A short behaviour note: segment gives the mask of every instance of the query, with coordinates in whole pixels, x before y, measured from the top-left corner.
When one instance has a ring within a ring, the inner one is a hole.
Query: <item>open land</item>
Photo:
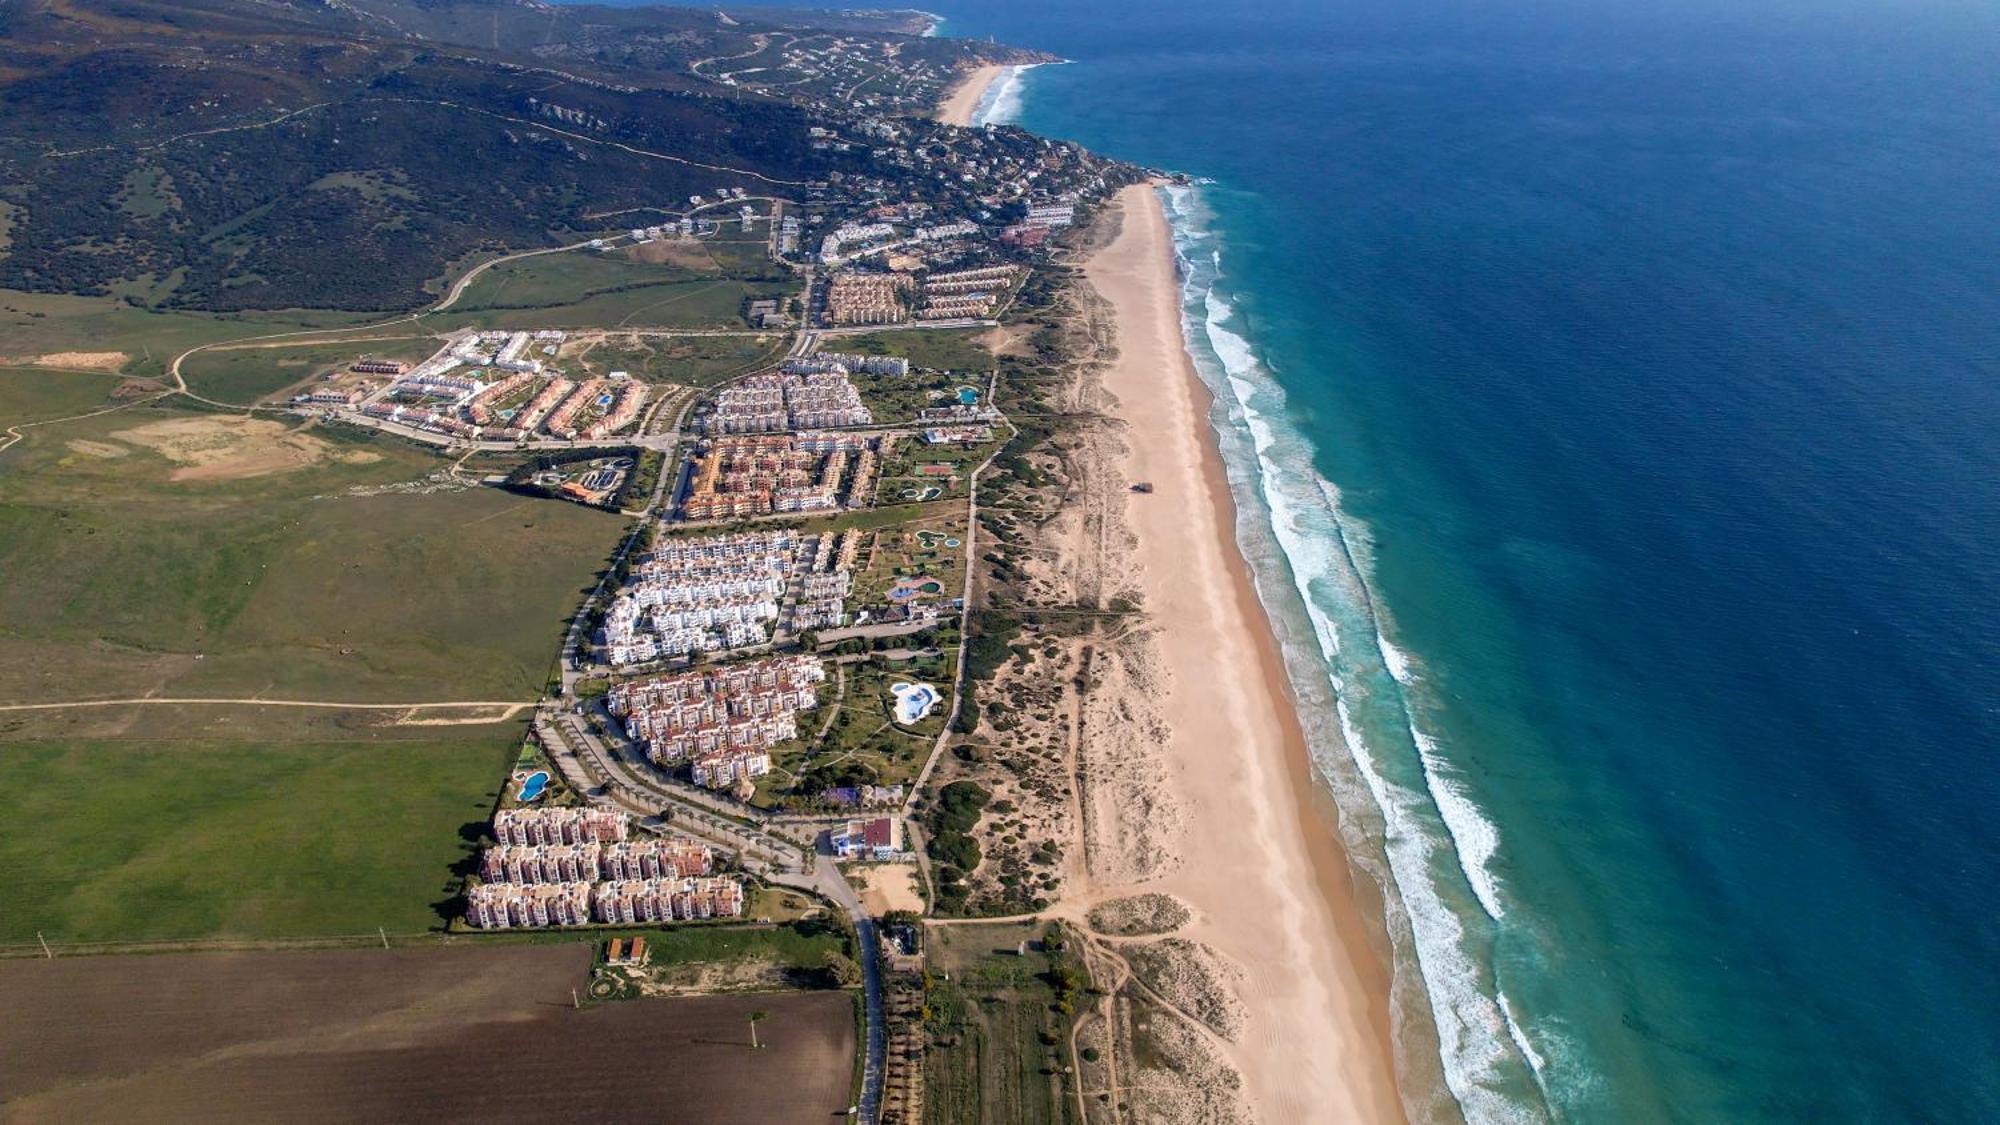
[[[8,740],[0,768],[11,811],[0,822],[0,864],[7,872],[7,909],[0,913],[0,945],[34,948],[38,933],[52,944],[210,939],[255,940],[337,935],[412,934],[449,922],[456,883],[495,799],[519,724],[439,730],[350,731],[344,740],[106,739]]]
[[[0,961],[0,988],[10,999],[0,1049],[10,1064],[0,1076],[1,1117],[10,1122],[244,1119],[339,1122],[427,1119],[759,1122],[829,1120],[846,1110],[855,1037],[851,998],[843,991],[652,999],[573,1008],[571,991],[584,985],[590,946],[546,945]],[[752,1009],[770,1013],[757,1029],[762,1051],[750,1048],[747,1020]]]

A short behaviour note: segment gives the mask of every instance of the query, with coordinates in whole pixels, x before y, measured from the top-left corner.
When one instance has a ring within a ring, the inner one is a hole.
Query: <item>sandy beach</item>
[[[1240,969],[1237,990],[1247,1017],[1242,1033],[1224,1048],[1260,1121],[1401,1121],[1390,1035],[1388,972],[1368,940],[1373,927],[1354,899],[1349,868],[1313,791],[1303,739],[1274,640],[1233,535],[1233,506],[1207,418],[1208,397],[1184,352],[1170,234],[1159,200],[1148,187],[1133,187],[1122,193],[1123,223],[1116,238],[1092,256],[1085,270],[1090,284],[1109,305],[1119,354],[1101,375],[1124,429],[1123,476],[1153,485],[1151,494],[1127,493],[1124,516],[1166,691],[1158,699],[1168,783],[1179,813],[1175,863],[1142,889],[1172,893],[1193,908],[1196,919],[1183,935],[1206,945]]]
[[[942,123],[959,126],[969,126],[982,98],[993,83],[1001,77],[1007,68],[1003,66],[981,66],[965,73],[953,87],[950,94],[937,113],[938,120]]]

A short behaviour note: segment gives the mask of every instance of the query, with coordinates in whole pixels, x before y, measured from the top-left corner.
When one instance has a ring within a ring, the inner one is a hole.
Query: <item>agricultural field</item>
[[[430,335],[356,334],[352,341],[267,347],[259,345],[209,350],[188,357],[180,371],[191,392],[224,403],[251,404],[289,393],[300,393],[325,373],[345,370],[347,365],[362,358],[400,360],[414,364],[434,353],[441,342]]]
[[[371,433],[146,406],[31,431],[0,462],[0,677],[0,703],[140,695],[291,698],[368,702],[534,699],[546,682],[565,623],[627,524],[617,515],[454,482],[429,452]]]
[[[1047,931],[1039,925],[930,925],[925,933],[929,1048],[924,1057],[924,1118],[928,1125],[963,1125],[991,1121],[1074,1122],[1076,1103],[1067,1086],[1072,1064],[1067,1048],[1074,1010],[1081,1007],[1084,976],[1075,957],[1046,943]]]
[[[982,341],[989,328],[966,329],[908,329],[833,336],[824,341],[824,350],[861,354],[896,356],[908,359],[914,368],[985,374],[997,367],[994,355]]]
[[[406,728],[356,732],[344,741],[184,739],[8,740],[0,757],[0,784],[9,795],[8,815],[0,819],[0,869],[6,870],[6,910],[0,910],[0,945],[33,946],[39,933],[53,944],[222,938],[245,939],[420,932],[443,927],[463,868],[493,805],[520,736],[520,724],[448,728]]]
[[[661,999],[572,1007],[591,962],[591,944],[563,944],[90,958],[0,962],[0,991],[9,997],[9,1018],[0,1029],[0,1096],[12,1121],[273,1120],[308,1123],[404,1120],[801,1122],[839,1120],[849,1105],[856,1037],[851,996],[843,991]],[[750,1047],[748,1016],[759,1009],[769,1014],[756,1028],[761,1051]]]

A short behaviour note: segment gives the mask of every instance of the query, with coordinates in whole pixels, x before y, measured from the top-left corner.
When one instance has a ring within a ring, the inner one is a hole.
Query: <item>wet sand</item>
[[[1118,236],[1087,262],[1087,279],[1113,309],[1119,355],[1103,374],[1130,447],[1122,465],[1127,479],[1152,483],[1152,494],[1129,494],[1126,513],[1142,571],[1140,584],[1172,687],[1160,706],[1172,732],[1165,756],[1185,814],[1179,867],[1147,888],[1176,894],[1196,909],[1198,920],[1184,935],[1212,946],[1245,970],[1241,993],[1250,1018],[1244,1035],[1227,1049],[1261,1121],[1401,1121],[1391,1042],[1388,971],[1370,936],[1381,929],[1361,910],[1337,834],[1315,792],[1303,737],[1276,644],[1234,537],[1234,506],[1207,417],[1209,398],[1184,351],[1170,232],[1156,194],[1142,185],[1122,192],[1123,222]]]

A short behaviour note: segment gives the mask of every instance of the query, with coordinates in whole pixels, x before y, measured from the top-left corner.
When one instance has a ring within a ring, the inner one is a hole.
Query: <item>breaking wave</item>
[[[1417,662],[1385,636],[1383,610],[1373,593],[1368,531],[1342,509],[1338,487],[1312,470],[1314,450],[1288,419],[1285,394],[1251,344],[1242,316],[1221,286],[1223,254],[1203,187],[1178,185],[1160,189],[1174,233],[1187,351],[1215,398],[1215,426],[1238,505],[1238,534],[1267,611],[1276,619],[1303,617],[1279,633],[1314,638],[1317,647],[1286,645],[1286,658],[1303,704],[1330,694],[1338,730],[1302,715],[1315,758],[1343,809],[1358,822],[1380,822],[1378,878],[1383,879],[1399,983],[1414,972],[1435,1027],[1445,1084],[1465,1115],[1474,1121],[1534,1121],[1548,1116],[1541,1083],[1547,1055],[1502,998],[1491,961],[1495,936],[1507,915],[1502,885],[1491,870],[1502,839],[1432,733],[1424,730],[1413,690],[1421,681]]]
[[[1005,67],[1003,74],[990,85],[970,118],[973,126],[1008,124],[1018,121],[1022,108],[1023,80],[1027,72],[1042,64],[1025,64]]]

